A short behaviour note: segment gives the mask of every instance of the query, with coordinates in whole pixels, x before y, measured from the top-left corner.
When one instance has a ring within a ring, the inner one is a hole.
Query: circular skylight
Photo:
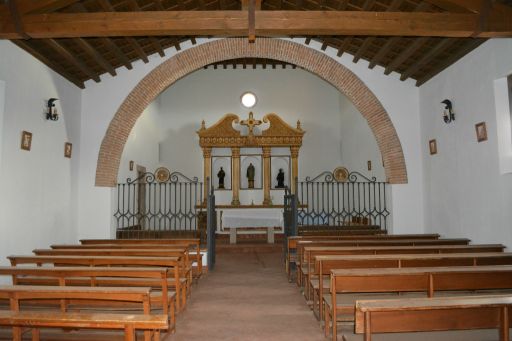
[[[251,108],[254,107],[257,101],[256,95],[251,92],[246,92],[242,94],[241,98],[241,102],[243,106],[247,108]]]

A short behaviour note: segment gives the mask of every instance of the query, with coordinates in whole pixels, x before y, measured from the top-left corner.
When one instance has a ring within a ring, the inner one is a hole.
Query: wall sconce
[[[58,100],[57,98],[51,98],[48,100],[47,107],[48,110],[46,114],[46,119],[48,120],[57,121],[58,119],[58,115],[57,110],[55,107],[55,106],[54,102]]]
[[[452,103],[450,100],[446,99],[441,102],[443,104],[445,104],[445,108],[443,112],[443,116],[444,122],[448,124],[449,123],[453,121],[455,121],[455,113],[453,112]]]

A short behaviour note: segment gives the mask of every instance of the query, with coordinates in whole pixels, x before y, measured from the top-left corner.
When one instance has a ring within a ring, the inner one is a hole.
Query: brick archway
[[[158,66],[142,79],[122,103],[111,122],[101,144],[96,171],[96,186],[107,187],[115,186],[121,157],[127,139],[135,123],[146,107],[165,89],[188,74],[214,62],[245,57],[258,57],[278,60],[294,64],[320,77],[331,84],[350,99],[354,105],[365,118],[374,134],[385,164],[385,174],[391,184],[407,183],[407,174],[405,161],[400,141],[389,116],[377,98],[357,76],[343,65],[322,53],[297,43],[280,39],[260,38],[253,44],[249,44],[246,38],[230,38],[212,41],[186,50],[172,57]]]

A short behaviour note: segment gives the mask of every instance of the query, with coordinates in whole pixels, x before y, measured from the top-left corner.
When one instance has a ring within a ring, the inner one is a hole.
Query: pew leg
[[[365,312],[364,315],[364,341],[371,341],[371,316],[370,312]]]
[[[507,308],[506,306],[501,308],[501,314],[500,335],[500,341],[509,341],[509,325],[508,306]]]
[[[125,327],[125,335],[124,340],[127,341],[136,341],[136,337],[135,330],[132,325],[129,325]]]
[[[161,331],[158,330],[154,331],[154,335],[153,340],[156,341],[160,341],[160,332]]]
[[[22,339],[22,331],[21,327],[13,327],[12,330],[12,337],[13,341],[21,341]]]
[[[332,339],[333,341],[337,341],[337,312],[336,305],[334,304],[335,302],[332,303],[331,314],[332,333]]]
[[[152,339],[152,332],[150,331],[144,331],[144,341],[151,341]]]
[[[32,328],[32,341],[40,341],[40,330],[38,328],[34,328],[33,330]]]
[[[325,337],[327,337],[329,336],[330,320],[330,316],[328,311],[328,307],[329,306],[325,305],[324,316],[325,317],[324,330]]]

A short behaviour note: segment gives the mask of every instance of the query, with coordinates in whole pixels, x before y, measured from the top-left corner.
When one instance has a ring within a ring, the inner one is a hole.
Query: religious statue
[[[251,162],[247,169],[246,174],[248,181],[248,188],[254,188],[254,187],[255,167],[254,166]]]
[[[225,172],[223,169],[223,167],[220,167],[220,169],[218,173],[217,172],[218,182],[218,187],[219,189],[223,189],[225,188],[224,184]]]
[[[285,177],[285,175],[282,168],[280,168],[278,174],[276,178],[278,183],[276,187],[277,188],[283,188],[285,187],[284,183]]]

